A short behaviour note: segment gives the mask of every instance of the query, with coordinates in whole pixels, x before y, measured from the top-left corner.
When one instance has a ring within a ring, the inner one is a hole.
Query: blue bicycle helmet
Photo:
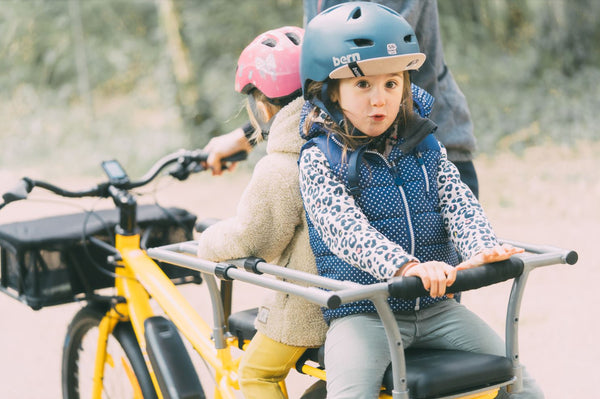
[[[338,79],[389,73],[418,69],[425,60],[425,55],[421,52],[413,29],[403,17],[393,10],[380,4],[365,2],[349,2],[331,7],[312,19],[306,27],[300,62],[300,72],[305,98],[307,99],[307,85],[312,81],[324,82],[328,79]]]

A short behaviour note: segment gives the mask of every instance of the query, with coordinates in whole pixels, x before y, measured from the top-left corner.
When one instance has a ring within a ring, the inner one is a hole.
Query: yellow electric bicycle
[[[112,199],[116,209],[77,213],[0,225],[0,290],[35,309],[77,301],[87,303],[74,317],[68,328],[63,350],[62,380],[63,398],[143,398],[204,397],[203,391],[188,354],[173,323],[213,367],[228,378],[224,383],[236,388],[235,373],[238,364],[228,355],[226,343],[219,343],[220,350],[214,351],[213,332],[177,289],[178,284],[203,282],[200,273],[154,262],[143,251],[147,247],[183,241],[191,239],[196,217],[183,209],[162,207],[157,204],[138,206],[133,190],[152,182],[166,167],[172,167],[168,174],[183,181],[191,174],[203,170],[201,164],[209,154],[198,151],[180,151],[163,157],[138,181],[131,181],[117,161],[111,160],[102,163],[109,180],[86,190],[70,191],[49,183],[24,177],[15,188],[3,194],[0,209],[12,202],[25,199],[34,188],[45,189],[63,197],[73,198],[94,197]],[[156,315],[151,305],[151,300],[159,304],[170,319]],[[230,157],[225,161],[236,161],[245,158],[245,153]]]
[[[197,258],[195,242],[190,238],[196,217],[179,208],[163,208],[157,205],[138,205],[132,190],[147,184],[169,166],[171,175],[181,180],[200,170],[206,153],[183,150],[160,159],[139,181],[132,181],[116,161],[102,163],[109,180],[87,190],[69,191],[48,183],[26,178],[14,189],[4,194],[0,208],[14,201],[26,199],[32,188],[43,188],[64,197],[92,197],[111,198],[116,209],[81,213],[0,225],[0,290],[20,300],[35,309],[75,301],[87,303],[75,315],[68,328],[63,348],[62,371],[63,398],[205,398],[205,392],[181,335],[213,371],[214,398],[239,398],[238,368],[241,352],[254,334],[255,308],[231,314],[232,282],[236,280],[302,297],[324,307],[335,308],[344,303],[365,299],[373,301],[386,329],[392,360],[383,382],[381,397],[398,399],[461,398],[494,398],[501,386],[518,391],[521,381],[518,347],[518,327],[520,304],[529,272],[537,267],[555,264],[574,264],[578,260],[575,252],[552,247],[513,243],[526,249],[526,253],[501,262],[459,272],[451,291],[459,292],[513,279],[506,320],[506,356],[483,355],[459,351],[404,349],[397,326],[387,302],[389,295],[407,298],[427,295],[418,278],[399,278],[368,286],[337,281],[284,268],[253,258],[216,263]],[[297,363],[296,371],[315,377],[315,383],[301,398],[324,398],[326,373],[321,349],[309,349]],[[209,290],[213,321],[212,326],[203,319],[177,288],[181,283],[201,283]]]

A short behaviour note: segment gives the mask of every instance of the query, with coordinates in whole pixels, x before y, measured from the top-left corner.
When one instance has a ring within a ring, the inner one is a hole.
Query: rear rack
[[[371,300],[374,304],[385,328],[391,353],[394,383],[393,398],[408,398],[404,350],[400,333],[387,300],[392,284],[395,292],[402,291],[402,280],[416,279],[416,277],[402,278],[398,277],[391,280],[366,286],[351,282],[335,280],[267,263],[260,258],[244,258],[221,263],[210,262],[196,257],[197,245],[195,241],[185,242],[148,249],[148,255],[157,260],[201,272],[210,292],[215,326],[225,326],[226,318],[220,293],[216,283],[216,278],[226,281],[237,280],[273,290],[299,296],[315,304],[333,309],[343,304],[365,299]],[[511,361],[516,379],[511,387],[513,392],[518,392],[522,387],[522,373],[519,361],[518,338],[518,325],[521,302],[529,273],[535,268],[559,264],[575,264],[579,258],[575,251],[549,246],[542,246],[507,240],[500,241],[522,248],[527,252],[513,256],[511,260],[519,263],[522,267],[515,276],[509,298],[505,329],[506,349],[506,357]],[[500,265],[490,264],[481,267],[492,271]]]

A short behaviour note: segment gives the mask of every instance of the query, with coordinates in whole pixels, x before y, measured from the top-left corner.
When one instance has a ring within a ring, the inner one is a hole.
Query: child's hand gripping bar
[[[534,246],[522,243],[514,242],[513,245],[524,248],[528,253],[513,256],[509,259],[503,261],[486,264],[478,267],[458,271],[455,282],[446,289],[446,293],[456,293],[476,289],[518,277],[524,273],[525,269],[529,270],[537,267],[558,264],[565,264],[574,265],[578,259],[577,252],[549,246]],[[406,299],[412,299],[422,296],[426,296],[430,293],[424,288],[420,278],[412,276],[410,277],[396,277],[391,279],[388,285],[388,290],[391,296]]]
[[[456,293],[475,289],[505,281],[517,277],[522,274],[524,266],[523,262],[520,258],[512,257],[512,258],[499,262],[492,263],[469,269],[458,271],[455,282],[446,289],[446,293]],[[429,292],[424,287],[420,278],[415,276],[409,277],[396,277],[391,279],[388,286],[388,290],[391,296],[408,300],[423,296],[429,295]]]

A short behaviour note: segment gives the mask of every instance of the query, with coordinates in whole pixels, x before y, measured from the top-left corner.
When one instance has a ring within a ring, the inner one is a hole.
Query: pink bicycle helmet
[[[299,67],[301,46],[304,33],[304,29],[292,26],[287,26],[268,31],[255,38],[242,52],[238,60],[235,82],[235,90],[246,95],[253,89],[257,88],[272,102],[277,104],[284,100],[301,95],[301,85]]]

